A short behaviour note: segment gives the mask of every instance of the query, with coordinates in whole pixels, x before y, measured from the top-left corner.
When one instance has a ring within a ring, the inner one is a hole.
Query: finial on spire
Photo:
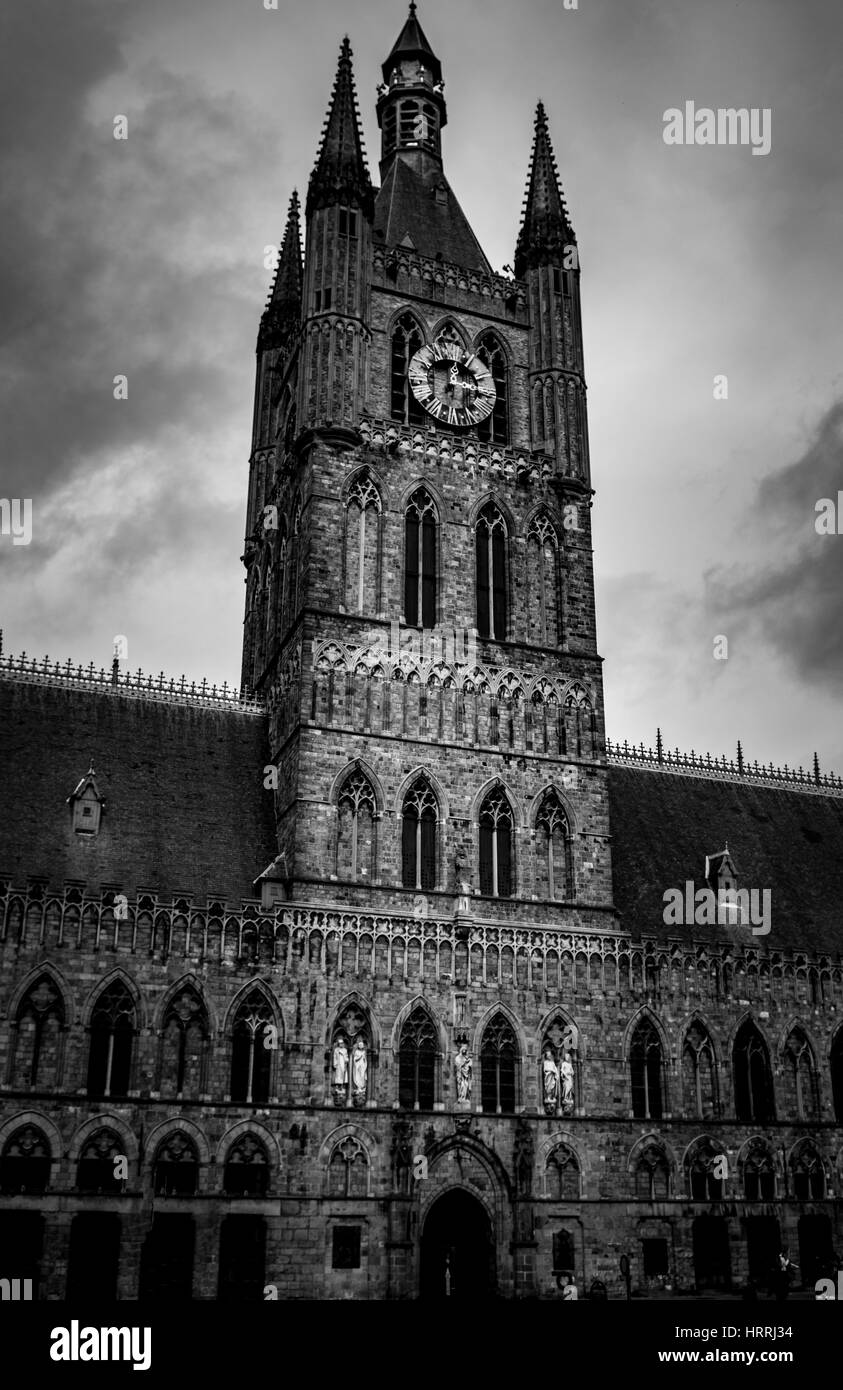
[[[417,9],[417,6],[415,0],[410,0],[409,11],[410,17],[415,17]]]

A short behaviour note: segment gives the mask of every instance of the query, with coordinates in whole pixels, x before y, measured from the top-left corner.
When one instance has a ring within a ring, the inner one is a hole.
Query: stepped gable
[[[139,888],[156,890],[163,896],[192,895],[203,904],[208,896],[218,896],[233,905],[254,896],[253,882],[275,855],[273,793],[263,789],[263,769],[269,761],[266,718],[239,708],[207,708],[199,701],[170,701],[59,684],[41,684],[4,676],[0,681],[0,755],[5,811],[0,823],[0,875],[18,883],[40,876],[56,888],[66,879],[78,880],[95,893],[103,883],[132,897]],[[74,831],[68,799],[92,763],[104,807],[99,833],[90,837]]]
[[[401,245],[413,248],[421,255],[492,275],[492,269],[440,167],[432,166],[423,174],[412,168],[403,159],[395,159],[390,166],[376,198],[374,225],[375,244],[390,247]]]
[[[633,934],[699,940],[730,940],[767,951],[784,950],[843,951],[843,799],[808,792],[646,769],[613,766],[609,763],[609,794],[615,903],[622,915],[621,927]],[[693,880],[697,889],[705,887],[705,857],[722,851],[727,843],[735,866],[738,888],[771,889],[771,933],[754,936],[750,927],[668,926],[663,923],[663,894],[669,887],[683,890],[686,880]]]

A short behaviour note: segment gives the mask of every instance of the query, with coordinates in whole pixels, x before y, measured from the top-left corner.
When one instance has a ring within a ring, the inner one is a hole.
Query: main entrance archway
[[[464,1301],[491,1297],[495,1291],[495,1251],[490,1219],[484,1207],[473,1195],[462,1189],[452,1189],[436,1199],[426,1216],[422,1232],[420,1257],[420,1297],[432,1299],[457,1297]]]

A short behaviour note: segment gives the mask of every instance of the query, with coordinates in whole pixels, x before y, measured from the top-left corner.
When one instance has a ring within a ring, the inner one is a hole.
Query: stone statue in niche
[[[565,1050],[559,1066],[559,1072],[561,1087],[562,1110],[564,1114],[571,1114],[574,1108],[574,1069],[570,1051]]]
[[[343,1034],[339,1034],[334,1042],[332,1058],[332,1073],[335,1103],[340,1104],[345,1100],[348,1088],[349,1068],[349,1055],[347,1041]]]
[[[556,1114],[560,1093],[560,1071],[550,1048],[545,1048],[542,1063],[542,1082],[543,1102],[545,1110],[548,1114]]]
[[[457,1089],[457,1101],[469,1102],[471,1098],[472,1080],[472,1062],[468,1050],[468,1044],[464,1042],[460,1046],[454,1061]]]
[[[534,1162],[534,1146],[532,1132],[529,1124],[523,1116],[519,1118],[516,1130],[514,1146],[514,1160],[517,1190],[520,1196],[527,1196],[531,1193]]]
[[[352,1096],[355,1105],[363,1105],[366,1098],[368,1061],[366,1046],[362,1036],[358,1035],[353,1046],[351,1056]]]

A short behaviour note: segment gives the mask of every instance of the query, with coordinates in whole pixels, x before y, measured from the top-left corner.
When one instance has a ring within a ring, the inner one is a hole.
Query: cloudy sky
[[[448,176],[496,270],[512,260],[538,96],[544,100],[580,249],[593,476],[598,616],[610,735],[650,743],[659,723],[670,746],[731,753],[739,736],[749,757],[806,765],[816,747],[824,766],[842,772],[843,536],[816,535],[815,502],[843,490],[843,140],[843,10],[819,0],[583,0],[571,11],[559,0],[420,0],[419,16],[444,65],[449,118],[443,144]],[[374,178],[378,149],[374,86],[407,12],[402,0],[279,0],[275,12],[256,0],[6,0],[0,20],[0,242],[0,496],[33,498],[33,540],[27,547],[0,536],[0,617],[6,650],[108,665],[115,633],[127,635],[131,667],[237,682],[243,601],[242,548],[257,325],[268,283],[263,248],[280,237],[291,187],[306,188],[344,33],[349,32]],[[771,108],[771,149],[664,145],[664,111],[685,105]],[[128,117],[129,140],[112,139],[115,114]],[[115,374],[128,376],[128,400],[112,399]],[[714,376],[727,376],[728,400],[714,399]],[[713,657],[717,635],[728,637],[728,660]]]

